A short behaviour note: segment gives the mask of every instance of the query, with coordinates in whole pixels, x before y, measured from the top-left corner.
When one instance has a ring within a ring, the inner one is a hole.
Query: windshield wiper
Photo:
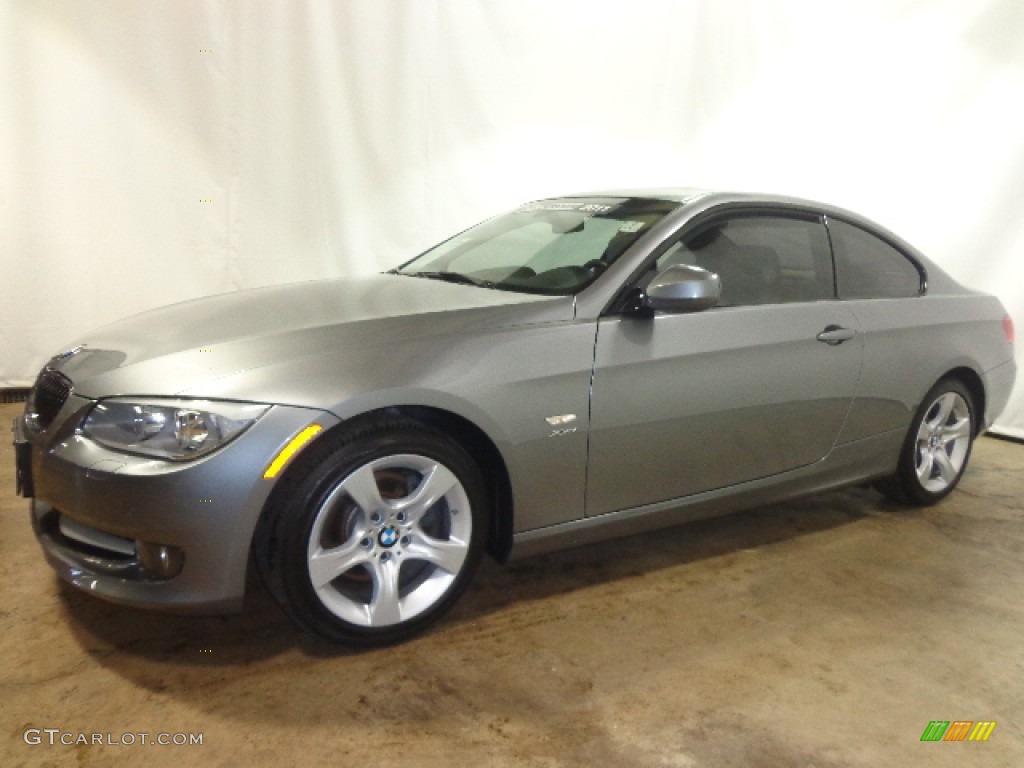
[[[461,273],[449,271],[419,271],[415,272],[407,272],[399,273],[411,276],[442,280],[448,282],[453,283],[473,285],[478,287],[491,288],[496,288],[495,284],[491,281],[473,277]]]

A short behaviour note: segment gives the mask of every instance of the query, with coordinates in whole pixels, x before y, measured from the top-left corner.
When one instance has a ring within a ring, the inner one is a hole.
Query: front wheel
[[[913,420],[901,453],[897,473],[877,484],[878,489],[895,500],[922,506],[934,504],[952,492],[961,479],[967,465],[976,431],[975,408],[971,394],[958,379],[944,379],[934,386],[925,397]]]
[[[459,445],[441,433],[412,421],[374,425],[336,440],[307,467],[279,507],[270,509],[257,540],[257,559],[271,590],[296,624],[331,641],[360,645],[382,645],[402,640],[430,625],[452,606],[467,585],[480,560],[487,529],[487,494],[475,463]]]

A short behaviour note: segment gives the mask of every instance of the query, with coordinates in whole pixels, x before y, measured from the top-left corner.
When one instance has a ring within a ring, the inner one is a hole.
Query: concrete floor
[[[145,764],[149,768],[186,765],[477,766],[816,766],[1019,766],[1024,764],[1024,445],[981,438],[962,488],[939,507],[921,511],[896,508],[869,490],[846,491],[507,566],[485,563],[472,590],[444,623],[429,635],[389,650],[353,653],[324,646],[293,631],[260,588],[242,615],[223,618],[169,617],[114,607],[61,586],[44,562],[30,533],[25,501],[13,496],[11,446],[0,443],[0,577],[3,581],[0,690],[0,766]],[[119,741],[123,733],[202,733],[202,746],[49,746],[24,743],[26,728],[58,728],[65,733],[99,733]],[[929,720],[996,720],[987,743],[921,743]],[[0,424],[7,425],[21,406],[0,406]]]

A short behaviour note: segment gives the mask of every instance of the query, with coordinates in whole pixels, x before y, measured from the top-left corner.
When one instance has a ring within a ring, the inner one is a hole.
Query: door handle
[[[853,338],[856,334],[855,330],[836,325],[828,325],[823,331],[817,334],[816,339],[832,346],[838,345],[845,341]]]

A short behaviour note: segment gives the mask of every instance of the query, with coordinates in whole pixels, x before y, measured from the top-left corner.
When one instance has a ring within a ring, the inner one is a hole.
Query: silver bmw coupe
[[[287,285],[209,297],[148,312],[82,336],[43,367],[15,429],[18,481],[45,557],[62,578],[94,595],[130,605],[193,612],[223,612],[240,608],[251,563],[295,624],[332,641],[373,646],[402,640],[434,623],[462,594],[485,551],[500,560],[621,536],[864,481],[905,504],[933,504],[954,490],[967,465],[973,440],[1004,409],[1015,377],[1012,322],[997,298],[966,289],[899,237],[849,211],[791,198],[685,190],[601,193],[536,201],[475,226],[383,275]]]

